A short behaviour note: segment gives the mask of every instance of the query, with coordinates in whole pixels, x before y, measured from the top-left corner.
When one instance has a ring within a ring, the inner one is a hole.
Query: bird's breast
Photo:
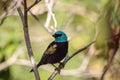
[[[66,55],[68,51],[68,42],[60,42],[62,43],[57,43],[57,47],[56,52],[54,55],[54,58],[56,62],[60,62]]]

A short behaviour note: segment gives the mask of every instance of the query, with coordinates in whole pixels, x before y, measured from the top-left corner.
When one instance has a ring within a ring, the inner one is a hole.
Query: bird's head
[[[67,42],[67,35],[62,31],[58,31],[54,33],[53,36],[55,38],[55,42]]]

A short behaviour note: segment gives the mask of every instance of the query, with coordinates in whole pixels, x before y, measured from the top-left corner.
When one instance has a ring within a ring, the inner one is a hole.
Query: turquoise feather
[[[67,39],[67,35],[62,31],[58,31],[54,34],[58,35],[61,34],[61,36],[60,36],[56,38],[55,37],[55,42],[64,42],[69,41]]]

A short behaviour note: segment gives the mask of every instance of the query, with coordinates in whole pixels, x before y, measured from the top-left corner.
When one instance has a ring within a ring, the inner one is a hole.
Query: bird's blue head
[[[67,35],[62,31],[58,31],[54,33],[53,37],[55,38],[55,42],[67,42]]]

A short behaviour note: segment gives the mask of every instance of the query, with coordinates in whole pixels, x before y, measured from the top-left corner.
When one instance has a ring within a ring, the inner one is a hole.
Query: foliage
[[[70,38],[69,45],[69,54],[71,54],[77,50],[77,49],[81,48],[93,40],[96,39],[95,48],[94,54],[90,60],[89,64],[87,67],[87,69],[97,73],[101,72],[103,69],[105,61],[109,58],[108,53],[110,49],[109,48],[108,43],[112,42],[112,37],[111,39],[112,32],[118,33],[117,32],[120,27],[120,6],[116,12],[115,9],[114,11],[117,0],[108,1],[110,0],[56,0],[55,5],[53,9],[53,11],[55,14],[57,21],[58,25],[56,29],[65,31]],[[1,63],[7,60],[13,55],[17,48],[21,45],[25,47],[23,35],[22,24],[19,17],[15,11],[15,14],[8,16],[0,27],[0,61]],[[30,39],[31,39],[32,47],[34,52],[34,56],[37,62],[39,61],[43,53],[48,45],[53,39],[43,27],[36,21],[35,21],[31,15],[28,16]],[[18,64],[14,64],[12,65],[6,69],[0,72],[0,80],[33,80],[35,79],[33,73],[28,73],[31,68],[31,67],[19,65]],[[64,69],[67,70],[73,70],[77,69],[81,66],[85,56],[89,53],[89,49],[88,49],[76,56],[68,62]],[[72,80],[96,80],[100,77],[87,77],[78,75],[77,77],[75,76],[71,76],[59,75],[57,76],[56,76],[55,80],[67,80],[65,79]],[[51,73],[51,72],[47,71],[43,69],[39,68],[39,72],[40,74],[41,80],[47,80]],[[42,22],[44,23],[47,15],[45,11],[41,14],[39,13],[35,13]],[[18,58],[18,59],[29,60],[28,57],[26,50],[25,51],[24,55],[23,52]],[[41,1],[39,5],[38,3],[36,8],[35,6],[35,9],[43,7],[44,1]],[[117,63],[117,59],[119,60],[120,54],[115,54],[119,56],[114,58]],[[109,76],[109,74],[105,80],[109,79],[112,77],[108,77]],[[33,1],[34,0],[30,0],[29,3],[30,5]],[[118,68],[120,66],[118,62],[117,65]],[[3,5],[0,2],[0,6]],[[50,24],[53,24],[52,20]],[[10,79],[6,79],[6,75],[8,78]],[[3,12],[3,8],[2,7],[0,10],[2,9]],[[1,12],[0,12],[1,15],[3,13]],[[118,52],[116,53],[119,53],[119,49]],[[11,3],[7,4],[8,5]]]

